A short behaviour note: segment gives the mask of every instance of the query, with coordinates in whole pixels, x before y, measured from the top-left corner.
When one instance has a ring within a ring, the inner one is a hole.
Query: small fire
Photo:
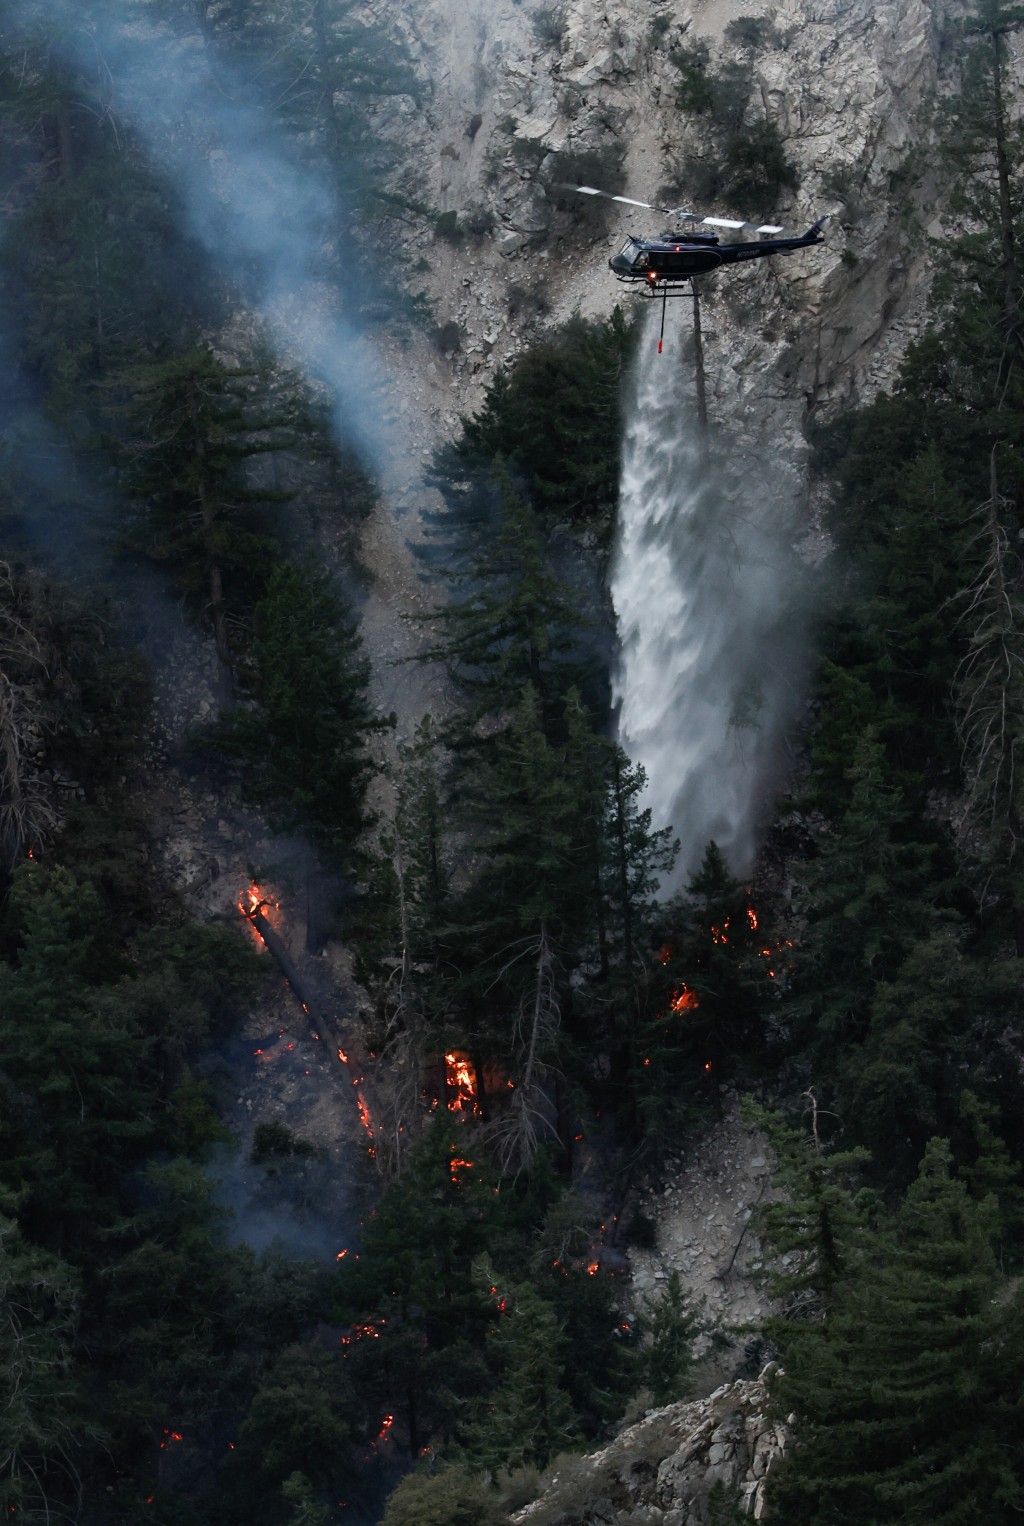
[[[394,1424],[395,1418],[394,1414],[387,1414],[383,1419],[381,1428],[378,1434],[378,1440],[385,1440]]]
[[[259,916],[276,928],[280,920],[280,903],[258,882],[252,881],[246,889],[241,892],[236,903],[239,910],[248,923],[257,947],[262,951],[265,945],[254,919]]]
[[[474,1162],[457,1156],[452,1156],[450,1163],[451,1179],[454,1185],[460,1185],[460,1172],[473,1169]]]
[[[362,1093],[357,1090],[356,1097],[357,1104],[361,1125],[371,1138],[374,1136],[374,1128],[370,1112],[368,1106]]]
[[[588,1275],[592,1277],[596,1276],[600,1269],[600,1262],[589,1262],[586,1269]]]
[[[380,1331],[378,1327],[368,1322],[361,1322],[353,1325],[347,1335],[342,1335],[339,1343],[345,1347],[361,1340],[380,1340]],[[388,1322],[383,1318],[379,1324],[384,1325]]]
[[[700,1003],[699,994],[687,985],[684,982],[674,994],[670,1002],[670,1010],[680,1014],[698,1009]]]
[[[454,1051],[445,1053],[446,1082],[449,1098],[447,1105],[448,1110],[455,1112],[466,1112],[478,1117],[480,1111],[478,1100],[478,1080],[475,1069],[467,1055]]]

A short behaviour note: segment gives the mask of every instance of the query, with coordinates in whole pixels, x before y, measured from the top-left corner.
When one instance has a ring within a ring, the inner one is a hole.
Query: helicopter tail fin
[[[831,214],[826,213],[812,225],[802,237],[801,242],[809,244],[815,244],[823,241],[823,235],[822,231]]]

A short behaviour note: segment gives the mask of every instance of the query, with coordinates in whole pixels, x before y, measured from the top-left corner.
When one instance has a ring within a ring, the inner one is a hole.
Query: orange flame
[[[448,1109],[454,1112],[467,1112],[477,1117],[481,1111],[477,1100],[478,1080],[475,1070],[468,1056],[463,1053],[453,1051],[445,1053],[446,1083],[449,1094]]]
[[[701,1003],[698,993],[684,983],[683,983],[674,994],[670,1002],[670,1009],[679,1014],[697,1009]]]
[[[451,1181],[456,1185],[460,1185],[460,1172],[465,1170],[472,1169],[474,1163],[470,1160],[454,1156],[451,1157],[450,1164]]]

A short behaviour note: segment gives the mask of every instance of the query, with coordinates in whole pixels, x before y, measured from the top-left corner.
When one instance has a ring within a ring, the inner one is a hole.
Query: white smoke
[[[188,220],[188,229],[222,274],[240,290],[285,359],[328,388],[334,400],[339,435],[359,452],[366,466],[379,466],[392,452],[384,418],[387,390],[377,355],[359,327],[351,297],[347,301],[330,264],[339,241],[344,268],[346,219],[330,184],[247,94],[247,83],[210,49],[198,32],[180,32],[149,19],[147,8],[126,0],[82,6],[79,0],[14,0],[7,43],[21,31],[43,27],[78,65],[105,83],[113,116],[130,124],[176,190]]]
[[[718,462],[727,445],[719,436],[704,451],[692,395],[692,360],[674,345],[657,355],[657,321],[645,325],[627,408],[617,541],[613,559],[611,589],[621,646],[612,677],[621,745],[648,773],[647,801],[656,826],[672,826],[682,842],[677,874],[681,879],[697,869],[709,840],[714,839],[740,876],[751,868],[765,806],[781,773],[786,729],[800,695],[805,642],[801,566],[790,545],[798,485],[795,472],[766,455],[758,462]]]

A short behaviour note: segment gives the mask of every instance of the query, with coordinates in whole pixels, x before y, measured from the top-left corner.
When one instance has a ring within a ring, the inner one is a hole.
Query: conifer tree
[[[421,655],[424,659],[444,662],[465,697],[465,714],[460,726],[459,744],[470,745],[473,729],[484,716],[498,716],[515,704],[525,685],[531,685],[541,704],[547,732],[553,720],[560,719],[567,692],[580,675],[579,636],[583,618],[579,603],[552,570],[536,513],[512,485],[506,473],[499,481],[497,494],[471,524],[450,528],[457,561],[446,570],[454,587],[451,598],[430,618],[441,626],[439,639]]]
[[[800,1326],[786,1349],[780,1401],[797,1412],[800,1441],[792,1460],[773,1478],[772,1507],[812,1526],[881,1526],[897,1522],[936,1526],[970,1526],[984,1500],[985,1519],[994,1525],[1014,1520],[1024,1500],[1020,1439],[1011,1418],[1020,1379],[1020,1353],[998,1335],[1004,1317],[994,1298],[998,1286],[991,1245],[992,1219],[986,1204],[973,1204],[963,1184],[954,1178],[948,1145],[937,1139],[928,1146],[920,1171],[875,1256],[862,1258],[853,1274],[838,1283],[825,1325]]]
[[[271,508],[290,496],[269,486],[253,486],[245,469],[255,458],[291,445],[294,414],[274,403],[268,407],[268,376],[264,364],[230,366],[216,357],[208,345],[199,344],[157,362],[132,367],[120,373],[117,384],[124,400],[115,406],[123,421],[121,451],[127,486],[139,509],[133,540],[149,557],[168,564],[181,582],[197,614],[212,632],[217,660],[219,700],[225,710],[233,703],[236,647],[231,628],[248,612],[261,588],[273,541]]]
[[[508,1310],[498,1321],[487,1343],[502,1373],[501,1382],[485,1403],[483,1416],[464,1427],[464,1444],[469,1459],[494,1479],[499,1470],[527,1467],[544,1468],[554,1455],[577,1444],[580,1439],[571,1402],[562,1381],[568,1355],[567,1342],[552,1308],[529,1283],[513,1289]]]
[[[76,1276],[65,1262],[26,1243],[13,1220],[0,1212],[0,1387],[5,1397],[0,1412],[0,1508],[4,1515],[29,1520],[46,1518],[51,1508],[50,1492],[61,1492],[63,1477],[76,1477],[76,1453],[90,1430],[83,1417],[79,1375],[74,1371],[74,1342],[79,1318],[80,1290]],[[17,1203],[0,1187],[0,1203],[12,1210]]]
[[[665,1405],[685,1396],[694,1360],[693,1342],[702,1329],[700,1315],[691,1298],[684,1290],[678,1270],[673,1270],[658,1299],[653,1301],[645,1297],[643,1323],[648,1341],[641,1352],[641,1370],[646,1384],[650,1389],[655,1405]]]
[[[282,560],[269,575],[265,594],[254,609],[251,649],[241,682],[252,706],[233,712],[220,728],[215,745],[246,760],[246,786],[267,803],[282,828],[304,828],[337,863],[348,863],[366,822],[365,796],[376,766],[367,748],[370,737],[390,723],[373,711],[368,699],[369,664],[358,633],[329,575],[314,568]]]
[[[867,1027],[867,1014],[873,984],[896,973],[913,943],[930,935],[948,915],[936,906],[937,888],[933,882],[936,848],[926,841],[915,841],[908,825],[909,811],[885,763],[882,745],[870,728],[857,743],[848,771],[851,793],[849,808],[821,842],[818,856],[806,869],[803,899],[808,911],[808,926],[797,953],[791,995],[798,1014],[811,1022],[818,1043],[833,1049],[863,1037]]]

